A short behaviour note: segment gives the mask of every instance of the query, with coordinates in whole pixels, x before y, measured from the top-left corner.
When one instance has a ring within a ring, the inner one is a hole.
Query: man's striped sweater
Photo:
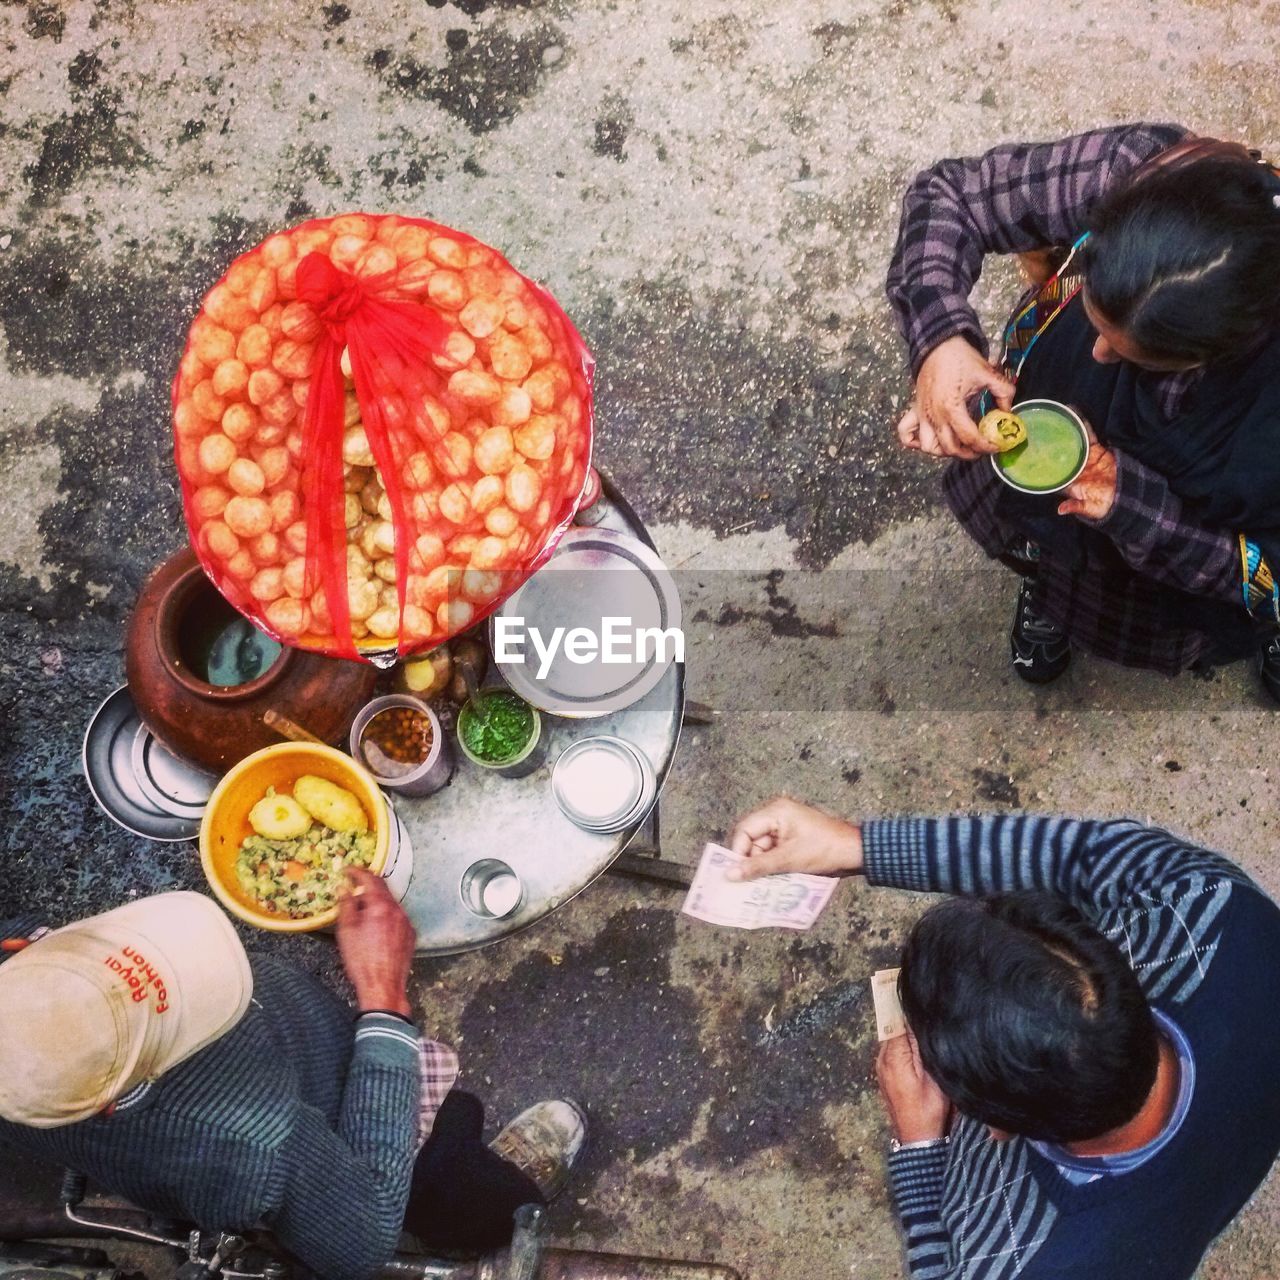
[[[911,1280],[1141,1280],[1184,1280],[1192,1275],[1208,1245],[1236,1214],[1265,1176],[1280,1148],[1280,909],[1232,863],[1169,834],[1134,823],[1005,816],[998,817],[870,821],[863,828],[867,877],[872,883],[916,890],[979,895],[1005,891],[1046,890],[1062,895],[1123,949],[1152,1004],[1182,1029],[1195,1060],[1195,1090],[1186,1116],[1167,1145],[1136,1169],[1084,1181],[1071,1177],[1024,1139],[994,1142],[983,1125],[960,1116],[948,1147],[902,1151],[889,1157],[890,1185],[906,1235]]]
[[[367,1014],[357,1019],[308,973],[270,959],[253,957],[254,992],[249,1011],[231,1031],[151,1084],[141,1085],[119,1099],[110,1112],[62,1128],[36,1129],[0,1121],[0,1141],[86,1175],[92,1183],[158,1213],[197,1223],[208,1229],[242,1229],[265,1224],[293,1254],[326,1280],[360,1280],[388,1262],[399,1238],[417,1149],[422,1061],[415,1028],[390,1015]],[[32,921],[0,921],[0,937],[25,936]]]

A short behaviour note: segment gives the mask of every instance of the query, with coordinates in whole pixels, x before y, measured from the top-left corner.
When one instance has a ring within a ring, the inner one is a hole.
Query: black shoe
[[[1020,678],[1031,684],[1046,684],[1058,678],[1068,667],[1071,657],[1070,642],[1060,628],[1036,612],[1032,599],[1034,583],[1025,579],[1019,587],[1015,617],[1010,639],[1013,669]],[[1277,671],[1280,675],[1280,655],[1277,655]]]
[[[1273,699],[1280,703],[1280,632],[1276,632],[1266,644],[1260,646],[1258,656],[1259,675],[1264,686]]]

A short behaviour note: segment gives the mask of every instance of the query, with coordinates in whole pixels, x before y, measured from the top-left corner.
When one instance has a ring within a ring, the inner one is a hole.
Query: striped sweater
[[[0,1120],[0,1138],[35,1156],[85,1173],[92,1183],[156,1212],[216,1229],[243,1229],[264,1224],[294,1256],[327,1280],[361,1280],[388,1262],[398,1242],[417,1148],[422,1060],[415,1028],[392,1016],[368,1013],[353,1022],[350,1011],[306,972],[269,959],[253,957],[254,992],[249,1011],[233,1030],[157,1080],[129,1091],[108,1113],[61,1128],[37,1130]],[[26,934],[19,922],[5,922],[0,937]]]
[[[1048,890],[1067,898],[1125,951],[1152,1005],[1181,1028],[1195,1058],[1195,1088],[1187,1114],[1168,1144],[1137,1169],[1081,1182],[1022,1139],[994,1142],[983,1125],[961,1116],[954,1124],[950,1146],[900,1152],[889,1157],[890,1188],[905,1232],[911,1280],[1045,1280],[1087,1276],[1091,1280],[1184,1280],[1193,1274],[1205,1250],[1261,1183],[1280,1148],[1280,1090],[1275,1086],[1280,1040],[1280,910],[1231,862],[1161,831],[1125,821],[1102,822],[1021,816],[871,821],[864,826],[866,873],[872,883],[907,889],[977,895],[1003,891]]]

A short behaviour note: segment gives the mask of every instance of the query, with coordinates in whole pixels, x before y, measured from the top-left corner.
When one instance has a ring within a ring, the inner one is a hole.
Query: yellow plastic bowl
[[[240,761],[225,775],[211,795],[202,820],[199,839],[202,868],[215,895],[228,911],[243,921],[269,931],[292,933],[316,930],[330,925],[337,919],[336,907],[299,920],[269,912],[240,888],[234,867],[241,843],[252,831],[247,818],[250,810],[271,786],[278,792],[291,791],[296,779],[306,773],[323,778],[356,794],[375,834],[375,849],[369,870],[379,874],[385,865],[389,843],[389,821],[386,801],[371,774],[343,753],[327,745],[286,742],[257,751]]]

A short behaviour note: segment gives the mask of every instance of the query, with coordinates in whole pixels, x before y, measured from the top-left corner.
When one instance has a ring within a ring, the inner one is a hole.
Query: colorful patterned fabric
[[[977,157],[945,159],[916,175],[904,195],[900,229],[887,279],[887,294],[908,347],[912,374],[917,376],[922,359],[944,339],[960,334],[985,354],[989,346],[969,298],[988,253],[1009,254],[1074,244],[1087,229],[1088,214],[1107,189],[1146,161],[1184,139],[1189,131],[1178,125],[1134,124],[1097,130],[1046,143],[1000,145]]]
[[[1258,620],[1280,623],[1280,585],[1276,581],[1271,569],[1257,544],[1241,534],[1239,538],[1243,579],[1243,595],[1245,608]]]
[[[439,1041],[421,1038],[418,1043],[422,1067],[418,1143],[419,1150],[424,1145],[431,1133],[437,1112],[459,1076],[459,1061],[455,1050]]]
[[[1084,275],[1073,265],[1079,250],[1089,237],[1087,233],[1074,242],[1067,259],[1055,274],[1038,289],[1028,302],[1015,310],[1005,328],[1001,364],[1015,380],[1023,361],[1040,336],[1079,292],[1084,282]]]
[[[1097,526],[1110,538],[1111,551],[1102,563],[1092,560],[1073,566],[1042,550],[1036,563],[1034,594],[1035,609],[1067,632],[1073,643],[1096,655],[1121,664],[1175,675],[1212,655],[1212,640],[1204,633],[1178,625],[1168,616],[1164,584],[1238,605],[1240,597],[1239,547],[1234,534],[1206,529],[1184,517],[1182,502],[1170,491],[1163,477],[1122,453],[1117,456],[1117,497],[1111,515]],[[1007,490],[985,458],[972,462],[955,460],[943,475],[944,496],[956,518],[990,557],[1002,559],[1026,537],[999,513],[999,500]]]
[[[1015,308],[1005,328],[999,365],[1015,382],[1024,361],[1040,337],[1080,291],[1084,283],[1084,274],[1071,268],[1078,252],[1088,238],[1088,233],[1077,239],[1059,270]],[[993,407],[994,401],[989,391],[984,391],[979,399],[978,412],[983,415]]]
[[[1060,245],[1078,245],[1086,231],[1089,212],[1111,185],[1188,136],[1185,129],[1172,125],[1137,124],[1098,130],[1048,143],[1000,145],[979,157],[943,160],[918,175],[905,193],[899,237],[888,276],[887,292],[908,347],[913,375],[934,346],[959,334],[985,354],[987,342],[968,298],[988,253],[1020,253]],[[1245,565],[1244,602],[1256,619],[1280,618],[1280,605],[1265,565],[1252,571],[1237,531],[1197,525],[1161,477],[1135,460],[1121,457],[1116,508],[1100,526],[1115,545],[1105,564],[1066,565],[1042,554],[1037,571],[1037,609],[1063,627],[1080,647],[1123,664],[1174,673],[1214,656],[1209,636],[1170,620],[1164,584],[1239,604]],[[943,480],[946,499],[959,520],[990,556],[1005,559],[1027,536],[997,514],[1002,485],[985,459],[951,464]],[[1014,373],[1051,322],[1078,293],[1079,279],[1068,260],[1045,289],[1024,295],[1005,332],[1006,360]],[[1179,374],[1143,374],[1165,421],[1174,420],[1202,375],[1195,370]]]

